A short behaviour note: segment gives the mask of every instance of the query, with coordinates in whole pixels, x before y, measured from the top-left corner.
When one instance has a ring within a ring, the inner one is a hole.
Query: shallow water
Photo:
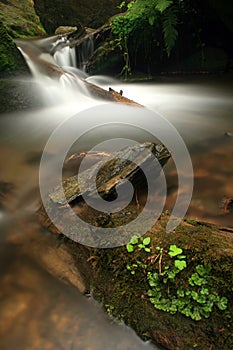
[[[99,306],[95,305],[94,301],[84,297],[72,288],[65,286],[42,269],[37,263],[30,251],[30,241],[34,235],[46,234],[41,232],[34,215],[38,205],[39,198],[38,171],[41,154],[50,135],[59,124],[76,113],[103,104],[83,94],[82,89],[77,92],[64,85],[58,89],[57,83],[41,81],[37,88],[43,92],[47,107],[20,112],[2,114],[0,118],[1,153],[0,168],[0,181],[13,183],[12,193],[2,197],[2,203],[0,219],[1,226],[0,299],[1,318],[0,325],[1,349],[7,350],[16,349],[73,349],[96,350],[106,348],[114,350],[141,349],[157,348],[149,344],[145,344],[126,326],[120,326],[105,316]],[[190,152],[194,168],[194,192],[187,216],[216,223],[223,226],[233,226],[233,212],[224,212],[223,203],[226,198],[233,198],[233,121],[232,85],[229,77],[224,77],[187,77],[183,79],[165,79],[152,83],[120,83],[108,77],[89,77],[90,81],[106,88],[110,86],[118,91],[122,89],[124,95],[161,114],[174,125],[183,138]],[[133,137],[140,141],[150,140],[150,135],[132,127],[125,129],[118,125],[98,128],[86,133],[72,149],[77,150],[85,150],[107,138],[116,137]],[[165,167],[168,191],[166,208],[172,210],[177,192],[177,175],[172,160]],[[50,155],[52,160],[57,150],[53,149]],[[52,236],[48,235],[48,239],[53,240]]]

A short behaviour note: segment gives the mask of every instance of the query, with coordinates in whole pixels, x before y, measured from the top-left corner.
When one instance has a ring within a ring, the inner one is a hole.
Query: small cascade
[[[63,88],[69,88],[72,92],[74,88],[76,90],[88,96],[89,94],[88,90],[82,79],[78,78],[77,75],[76,75],[72,73],[66,73],[62,74],[59,80]]]
[[[76,51],[76,47],[70,48],[68,40],[63,37],[61,38],[54,37],[54,40],[51,39],[44,44],[44,40],[35,40],[31,41],[23,40],[17,40],[16,43],[19,49],[23,55],[29,67],[34,78],[42,89],[47,91],[46,95],[51,104],[52,101],[68,101],[77,98],[77,92],[89,96],[88,90],[83,81],[89,76],[81,69],[77,68]]]
[[[94,42],[93,35],[89,34],[86,40],[81,43],[83,44],[80,44],[77,51],[78,51],[78,68],[79,68],[85,72],[86,72],[86,69],[88,61],[93,54],[94,52]]]
[[[66,66],[77,67],[76,56],[76,51],[75,47],[73,48],[68,47],[70,46],[66,46],[62,48],[61,48],[56,51],[55,50],[54,56],[53,56],[56,63],[58,65],[62,67]]]
[[[72,47],[69,46],[69,40],[62,38],[56,41],[53,45],[51,52],[57,65],[62,67],[66,66],[79,68],[81,71],[86,72],[86,69],[88,61],[93,54],[94,50],[94,42],[93,35],[88,34],[84,39],[79,45]]]

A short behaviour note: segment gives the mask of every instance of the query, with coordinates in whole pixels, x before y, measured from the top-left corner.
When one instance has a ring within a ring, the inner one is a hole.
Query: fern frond
[[[156,9],[162,13],[173,3],[173,0],[157,0],[156,3],[157,1]]]
[[[177,23],[177,18],[176,14],[172,8],[166,11],[163,16],[163,23],[162,23],[164,39],[166,51],[168,56],[170,56],[171,51],[175,44],[176,40],[178,36],[178,33],[176,29]]]

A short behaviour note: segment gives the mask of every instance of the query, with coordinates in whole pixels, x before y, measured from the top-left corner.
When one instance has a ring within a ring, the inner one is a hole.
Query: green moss
[[[132,275],[126,266],[131,265],[138,260],[142,261],[148,257],[148,251],[137,249],[132,253],[128,253],[126,247],[107,249],[90,249],[83,247],[92,258],[89,263],[89,282],[93,287],[94,297],[104,304],[109,312],[135,329],[140,336],[146,340],[149,336],[167,348],[176,348],[180,350],[193,349],[205,350],[210,348],[227,350],[233,347],[232,334],[233,329],[232,318],[233,307],[231,299],[232,291],[232,271],[233,243],[231,237],[226,232],[219,230],[214,226],[196,222],[191,223],[184,222],[172,233],[166,233],[165,229],[168,217],[165,213],[152,229],[145,235],[151,237],[151,247],[161,246],[165,251],[169,251],[170,244],[182,248],[186,256],[187,266],[179,275],[179,283],[185,287],[188,277],[194,272],[197,265],[211,266],[211,278],[213,282],[213,286],[220,296],[225,296],[228,300],[227,310],[221,311],[215,306],[209,318],[196,321],[178,313],[174,315],[155,309],[147,296],[148,284],[147,277],[143,269],[138,269],[136,274]],[[71,243],[73,253],[79,261],[77,253],[77,244]],[[169,263],[169,258],[164,255],[162,263],[162,268]]]
[[[0,76],[4,76],[12,74],[18,72],[26,71],[26,65],[20,53],[16,47],[12,39],[8,34],[2,22],[0,22],[0,34],[1,38],[0,47]]]
[[[9,0],[5,2],[0,2],[0,21],[2,21],[9,35],[13,38],[21,38],[39,36],[44,35],[45,31],[41,24],[39,19],[34,10],[33,2],[28,0]]]

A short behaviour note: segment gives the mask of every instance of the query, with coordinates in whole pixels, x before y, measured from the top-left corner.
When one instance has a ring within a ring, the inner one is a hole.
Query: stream
[[[42,231],[35,215],[40,197],[39,188],[39,167],[41,155],[48,139],[57,126],[75,114],[107,103],[90,97],[80,78],[107,89],[111,87],[117,91],[123,90],[125,96],[164,116],[179,132],[186,144],[192,159],[194,171],[194,189],[192,199],[187,213],[188,217],[233,228],[233,210],[224,211],[224,202],[233,197],[233,115],[232,82],[230,76],[159,77],[156,81],[136,83],[120,82],[110,77],[100,76],[90,76],[73,65],[75,61],[74,53],[65,48],[59,49],[59,37],[33,41],[22,41],[18,43],[33,74],[33,79],[44,106],[18,112],[2,113],[0,119],[1,165],[0,169],[1,193],[0,222],[1,227],[0,300],[1,319],[0,324],[0,349],[39,350],[65,349],[99,350],[105,348],[113,350],[142,349],[159,349],[154,345],[143,341],[129,328],[121,322],[114,320],[103,312],[101,305],[96,304],[94,300],[81,295],[75,288],[67,286],[52,276],[39,265],[30,250],[30,242],[37,236],[44,234],[47,240],[37,239],[37,249],[43,250],[46,240],[52,244],[57,244],[50,233]],[[70,152],[88,150],[96,144],[112,137],[133,137],[138,141],[150,141],[150,135],[133,127],[111,126],[92,129],[81,137],[78,143],[73,145]],[[174,205],[177,193],[177,176],[175,167],[172,161],[165,166],[168,193],[165,208],[171,211]],[[62,65],[67,74],[61,74],[59,79],[49,78],[45,72],[60,69],[57,64]],[[52,57],[48,52],[57,45],[57,54]],[[27,81],[27,77],[22,77],[21,81]],[[38,59],[44,62],[42,66]]]

